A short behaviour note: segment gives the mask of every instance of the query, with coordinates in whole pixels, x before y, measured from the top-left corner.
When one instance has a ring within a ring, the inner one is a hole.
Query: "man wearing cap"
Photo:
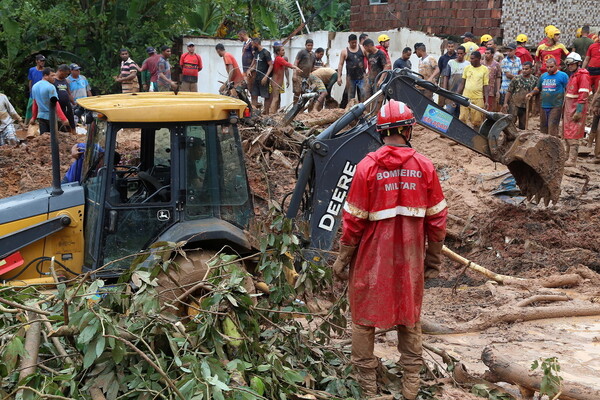
[[[505,97],[509,86],[512,80],[517,76],[518,76],[522,69],[522,64],[520,58],[516,56],[516,52],[517,46],[515,43],[511,43],[507,46],[508,50],[507,56],[503,59],[501,63],[502,77],[500,92],[499,104],[501,105],[505,104]]]
[[[472,52],[477,50],[478,48],[477,44],[473,42],[474,36],[471,32],[464,32],[466,33],[460,37],[464,40],[462,46],[465,48],[466,52],[466,57],[468,58]]]
[[[44,55],[38,54],[35,58],[36,62],[36,66],[30,68],[28,72],[28,78],[29,98],[27,106],[25,120],[27,125],[32,115],[32,110],[33,100],[31,92],[33,85],[42,80],[43,72],[45,65],[46,59]]]
[[[485,55],[485,52],[488,46],[488,42],[492,41],[493,39],[493,37],[491,35],[487,34],[483,35],[482,35],[480,39],[480,43],[481,45],[478,50],[482,55],[482,56]]]
[[[201,56],[195,53],[195,45],[192,41],[187,44],[187,52],[180,57],[180,65],[182,69],[181,84],[180,90],[188,92],[198,92],[197,84],[199,71],[203,68]]]
[[[519,34],[516,38],[516,48],[515,55],[521,60],[522,66],[526,62],[531,62],[533,65],[533,58],[528,50],[525,46],[529,38],[524,34]]]
[[[75,103],[76,103],[79,98],[83,98],[92,96],[91,89],[88,81],[86,77],[80,74],[81,67],[74,63],[70,65],[71,74],[67,78],[71,95]]]
[[[158,79],[158,63],[161,59],[161,55],[157,53],[154,47],[147,47],[146,51],[149,56],[143,62],[141,70],[142,74],[143,90],[146,91],[158,91],[157,83]]]
[[[130,58],[130,52],[126,49],[121,49],[120,52],[121,63],[120,66],[120,72],[118,76],[114,77],[115,81],[121,83],[122,93],[130,93],[139,92],[139,85],[137,75],[139,68],[137,64]]]

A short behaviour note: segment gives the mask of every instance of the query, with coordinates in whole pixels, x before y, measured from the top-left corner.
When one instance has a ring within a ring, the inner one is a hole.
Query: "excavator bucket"
[[[386,97],[404,102],[409,106],[420,124],[485,156],[508,167],[521,191],[530,201],[548,204],[552,201],[558,202],[564,165],[566,158],[562,143],[559,138],[539,133],[520,133],[514,124],[512,116],[506,114],[491,112],[471,103],[468,98],[440,87],[426,80],[420,75],[407,69],[395,69],[383,91]],[[482,113],[487,118],[477,132],[421,93],[417,87],[429,90],[463,107],[468,107]]]
[[[479,133],[488,137],[489,150],[492,158],[498,160],[508,167],[521,191],[526,196],[528,200],[537,203],[543,200],[547,206],[551,201],[556,203],[560,195],[561,183],[566,156],[561,139],[545,134],[528,132],[520,133],[514,124],[512,116],[498,113],[491,113],[481,127]]]
[[[546,207],[552,200],[555,204],[559,198],[561,190],[561,183],[566,156],[564,148],[559,138],[539,133],[527,133],[519,134],[510,148],[503,156],[503,161],[515,178],[517,184],[528,200],[537,203],[543,200]]]

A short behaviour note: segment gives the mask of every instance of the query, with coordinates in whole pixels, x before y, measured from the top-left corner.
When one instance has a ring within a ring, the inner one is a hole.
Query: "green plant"
[[[531,370],[535,370],[539,368],[543,374],[540,386],[540,395],[546,395],[551,399],[557,398],[561,391],[562,382],[563,378],[559,374],[561,368],[557,357],[544,358],[546,359],[541,358],[533,362],[531,366]]]
[[[511,400],[513,397],[494,388],[490,389],[487,385],[483,384],[477,384],[472,386],[471,393],[477,396],[491,400]]]

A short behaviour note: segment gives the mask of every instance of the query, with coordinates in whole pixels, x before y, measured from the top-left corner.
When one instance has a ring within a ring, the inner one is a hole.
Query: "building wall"
[[[500,24],[502,0],[391,0],[386,4],[370,5],[368,0],[353,0],[351,8],[351,31],[371,31],[384,30],[405,27],[436,35],[461,35],[468,31],[478,36],[488,33],[495,37],[502,36]]]
[[[187,52],[185,43],[194,42],[196,51],[203,59],[203,69],[199,74],[198,91],[217,94],[222,82],[226,80],[227,74],[222,58],[215,51],[216,43],[222,43],[225,47],[236,59],[241,68],[241,56],[242,44],[239,40],[196,37],[191,36],[183,38],[180,52]],[[348,36],[352,33],[360,34],[362,32],[337,32],[317,31],[310,34],[295,36],[286,44],[285,49],[287,58],[293,63],[298,52],[305,47],[305,41],[309,38],[314,39],[314,49],[321,47],[325,49],[324,61],[329,64],[332,68],[337,69],[341,52],[347,45]],[[403,47],[413,47],[414,43],[421,42],[427,46],[428,52],[438,58],[441,54],[442,39],[404,28],[399,30],[384,31],[391,37],[390,56],[393,61],[400,56]],[[282,107],[290,105],[293,99],[291,83],[281,98]],[[342,98],[344,86],[334,85],[332,96],[339,102]],[[263,40],[262,45],[272,53],[272,46],[273,40]],[[418,58],[413,54],[412,62],[413,68],[417,70]],[[380,32],[365,32],[375,39]]]
[[[555,0],[542,2],[538,0],[503,0],[502,15],[502,24],[504,31],[505,42],[512,41],[518,34],[523,33],[529,37],[529,45],[535,45],[544,38],[544,26],[553,25],[561,29],[561,41],[569,46],[575,36],[576,29],[584,25],[589,25],[596,28],[592,29],[592,33],[598,33],[598,26],[600,26],[600,12],[598,12],[599,0]]]

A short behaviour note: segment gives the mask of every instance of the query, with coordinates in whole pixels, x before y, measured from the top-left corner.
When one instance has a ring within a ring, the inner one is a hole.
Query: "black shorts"
[[[258,96],[267,99],[270,97],[269,89],[270,85],[270,83],[265,84],[267,85],[262,85],[259,81],[255,80],[254,84],[252,87],[251,94],[254,96]]]
[[[65,103],[67,104],[60,104],[62,110],[70,125],[70,129],[74,129],[75,125],[73,109],[70,102]]]

